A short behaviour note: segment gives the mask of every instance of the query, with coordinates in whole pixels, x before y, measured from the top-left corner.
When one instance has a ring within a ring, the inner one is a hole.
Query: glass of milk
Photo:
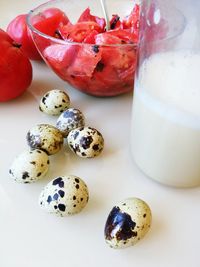
[[[150,1],[144,0],[141,6],[141,25],[138,66],[136,76],[133,103],[131,131],[131,151],[136,165],[149,177],[161,183],[172,186],[179,187],[191,187],[200,185],[200,18],[199,14],[200,6],[200,1],[191,0],[173,1],[174,7],[166,0]]]

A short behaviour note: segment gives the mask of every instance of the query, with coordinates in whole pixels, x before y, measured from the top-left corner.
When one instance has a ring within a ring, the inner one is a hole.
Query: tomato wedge
[[[101,32],[101,29],[99,25],[95,22],[91,21],[86,21],[88,22],[79,22],[74,25],[70,24],[68,24],[64,26],[59,28],[59,32],[63,39],[68,41],[77,42],[83,42],[86,37],[93,31]]]
[[[87,45],[83,45],[79,50],[73,63],[73,64],[70,65],[68,71],[74,75],[77,76],[84,76],[91,77],[96,66],[100,60],[101,58],[101,52],[98,48],[98,47],[94,45],[95,46]]]
[[[83,41],[83,43],[91,44],[95,44],[95,38],[98,33],[96,30],[92,30],[94,31],[91,31],[90,35],[89,33],[88,36],[85,37]]]
[[[75,59],[80,47],[79,45],[69,44],[67,45],[55,44],[49,46],[45,49],[43,54],[45,59],[47,63],[61,78],[66,79],[66,78],[68,75],[68,69]]]
[[[135,31],[139,29],[139,13],[140,9],[138,4],[136,4],[133,9],[131,13],[122,20],[123,29],[130,29],[130,28]]]
[[[105,29],[106,23],[104,18],[101,18],[97,16],[91,15],[89,7],[88,8],[84,10],[84,11],[81,15],[78,20],[78,24],[80,22],[91,21],[96,22],[100,27],[103,32]]]
[[[68,18],[65,14],[64,12],[57,8],[50,8],[46,10],[33,17],[33,19],[32,23],[36,29],[37,29],[43,33],[44,33],[53,37],[54,37],[58,36],[56,34],[58,28],[69,23],[69,19]]]

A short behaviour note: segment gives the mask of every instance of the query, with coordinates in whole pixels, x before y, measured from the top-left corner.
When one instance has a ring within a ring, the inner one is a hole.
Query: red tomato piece
[[[50,8],[46,10],[33,17],[33,19],[32,23],[36,29],[37,29],[43,33],[44,33],[53,37],[55,37],[58,28],[69,23],[69,19],[68,18],[65,14],[64,12],[57,8]]]
[[[92,30],[94,31],[90,31],[92,32],[88,34],[83,41],[83,43],[91,44],[95,44],[95,38],[98,33],[96,30]]]
[[[102,52],[102,62],[103,62],[105,66],[109,65],[116,69],[119,72],[123,71],[129,68],[134,64],[135,60],[135,54],[133,48],[134,47],[114,47],[116,48],[110,47],[103,47]]]
[[[101,18],[97,16],[91,15],[89,7],[88,8],[84,10],[84,11],[79,18],[78,21],[79,22],[91,21],[95,22],[99,25],[103,32],[105,29],[106,23],[104,18]]]
[[[114,30],[111,30],[108,32],[110,35],[118,37],[121,41],[122,45],[123,43],[126,44],[130,44],[137,43],[138,39],[138,35],[130,31],[132,30],[129,29],[118,29]]]
[[[76,42],[83,42],[84,39],[93,31],[101,32],[101,28],[100,27],[97,23],[90,21],[86,22],[79,22],[74,25],[70,24],[68,24],[64,26],[59,28],[59,32],[63,39],[66,40]]]
[[[71,64],[73,64],[73,63],[80,48],[80,45],[70,44],[63,45],[61,44],[55,44],[48,47],[44,50],[44,57],[47,63],[62,79],[66,80],[66,79],[68,76],[68,69]]]
[[[116,44],[122,44],[122,40],[118,37],[114,35],[110,34],[110,32],[104,32],[106,33],[101,33],[95,36],[95,43],[98,45],[104,45],[109,44],[107,45]]]
[[[133,9],[131,13],[123,19],[122,23],[123,25],[123,29],[128,29],[132,28],[135,32],[136,31],[139,29],[139,14],[140,8],[138,4],[136,4]]]
[[[93,72],[101,58],[101,50],[98,49],[100,48],[96,45],[90,46],[92,45],[83,44],[85,45],[82,45],[76,56],[76,57],[73,63],[69,67],[69,73],[76,76],[84,76],[91,77]]]

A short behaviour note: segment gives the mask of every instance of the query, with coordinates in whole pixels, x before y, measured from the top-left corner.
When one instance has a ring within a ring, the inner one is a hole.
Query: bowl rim
[[[58,3],[64,0],[52,0],[48,1],[39,5],[33,9],[31,9],[28,13],[26,17],[26,22],[32,36],[32,32],[33,32],[44,38],[49,40],[55,43],[57,43],[65,45],[76,45],[91,46],[96,45],[104,47],[129,47],[134,48],[136,49],[139,45],[137,41],[137,43],[123,44],[99,44],[101,45],[88,43],[76,42],[68,41],[56,38],[46,34],[42,32],[35,28],[31,22],[31,18],[34,12],[36,12],[42,7],[48,6],[48,4],[57,3]]]

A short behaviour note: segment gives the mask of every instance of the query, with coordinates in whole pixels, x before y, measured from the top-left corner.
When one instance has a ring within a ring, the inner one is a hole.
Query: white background
[[[0,267],[50,267],[61,266],[78,267],[85,266],[90,267],[127,266],[148,267],[200,267],[200,188],[192,189],[174,189],[160,185],[145,177],[137,168],[132,161],[130,151],[130,123],[132,103],[132,94],[109,98],[97,98],[85,95],[71,88],[63,82],[50,70],[42,63],[33,63],[34,73],[32,85],[25,94],[16,100],[5,103],[0,103],[0,237]],[[55,124],[56,118],[49,117],[38,110],[38,102],[40,98],[46,91],[55,88],[66,89],[71,98],[72,106],[81,109],[85,115],[88,125],[95,127],[102,132],[105,139],[105,150],[100,157],[93,159],[79,159],[65,148],[57,155],[51,157],[51,170],[45,179],[34,184],[24,185],[15,183],[8,175],[8,170],[13,158],[27,148],[25,137],[28,130],[38,123],[50,123]],[[152,226],[146,237],[133,247],[121,250],[115,250],[108,247],[104,240],[104,227],[107,216],[112,207],[120,200],[131,196],[141,198],[149,204],[152,210],[153,218]],[[58,175],[73,174],[82,177],[89,187],[90,199],[86,208],[79,214],[71,217],[61,218],[45,213],[38,206],[38,196],[43,186],[50,180]],[[19,13],[27,12],[42,2],[38,0],[33,1],[27,0],[1,0],[0,7],[0,27],[5,29],[9,21]]]

